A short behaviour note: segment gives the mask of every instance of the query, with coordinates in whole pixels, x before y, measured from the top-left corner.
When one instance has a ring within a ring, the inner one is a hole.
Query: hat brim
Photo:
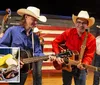
[[[91,27],[95,22],[95,21],[94,17],[89,17],[91,18],[86,19],[88,18],[84,18],[84,19],[88,20],[89,24],[88,22],[88,27]],[[78,18],[82,18],[82,17],[75,16],[73,13],[72,18],[73,22],[76,23],[76,19]]]
[[[46,22],[47,20],[48,19],[44,16],[38,16],[36,15],[32,12],[26,9],[22,8],[22,9],[17,10],[17,15],[18,13],[21,17],[22,16],[26,14],[34,17],[40,21],[42,22]]]

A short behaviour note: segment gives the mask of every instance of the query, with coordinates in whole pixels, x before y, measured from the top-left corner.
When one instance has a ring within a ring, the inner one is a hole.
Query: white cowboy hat
[[[17,13],[21,16],[23,16],[25,14],[35,17],[37,19],[42,22],[46,22],[47,20],[48,19],[44,16],[41,16],[40,13],[40,9],[32,6],[28,6],[30,7],[27,7],[27,9],[23,8],[17,10]]]
[[[93,17],[89,17],[89,15],[87,11],[83,11],[83,10],[79,12],[78,16],[75,16],[73,13],[72,18],[73,22],[76,23],[76,19],[78,18],[82,18],[87,19],[89,23],[88,22],[88,27],[91,27],[95,22],[95,18]]]
[[[36,26],[33,30],[34,33],[41,32]]]

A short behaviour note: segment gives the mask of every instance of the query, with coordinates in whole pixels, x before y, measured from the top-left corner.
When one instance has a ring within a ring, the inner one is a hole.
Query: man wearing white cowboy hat
[[[75,81],[75,85],[86,85],[86,72],[85,67],[83,67],[82,63],[87,64],[91,64],[91,62],[92,62],[95,51],[96,45],[96,41],[95,37],[90,33],[86,31],[95,23],[95,19],[93,17],[89,17],[89,15],[87,11],[81,10],[78,15],[79,16],[75,16],[73,13],[72,18],[72,19],[75,25],[75,27],[65,30],[65,31],[53,40],[52,44],[53,50],[56,53],[54,54],[59,54],[60,52],[59,48],[59,44],[63,42],[63,44],[64,42],[66,46],[66,50],[68,48],[70,51],[71,49],[73,53],[73,51],[78,51],[80,55],[80,53],[82,48],[81,48],[83,45],[82,44],[86,35],[88,36],[87,39],[86,44],[86,48],[84,45],[84,49],[86,49],[82,52],[84,52],[81,60],[77,61],[80,63],[76,66],[74,66],[76,65],[72,66],[72,71],[69,71],[62,68],[62,69],[63,85],[71,85],[72,77],[74,77]],[[57,61],[60,67],[64,62],[64,60],[62,58],[58,57],[56,59],[56,63]],[[76,60],[76,55],[75,58]]]
[[[97,27],[96,25],[97,29],[96,32],[97,30],[96,35],[96,51],[93,63],[95,65],[93,66],[100,67],[100,26],[97,25]],[[93,83],[93,85],[99,85],[100,83],[100,72],[94,72]]]
[[[38,36],[33,33],[32,28],[33,30],[35,26],[36,28],[37,22],[38,20],[42,22],[46,22],[47,20],[48,19],[44,16],[41,16],[40,13],[40,9],[36,7],[30,6],[25,9],[25,8],[18,9],[17,12],[21,17],[22,15],[22,18],[20,22],[20,25],[18,26],[13,26],[7,29],[7,30],[4,35],[0,41],[0,47],[4,46],[7,47],[20,47],[21,50],[31,50],[33,55],[36,56],[43,56],[44,54],[42,52]],[[34,81],[34,85],[41,85],[42,83],[42,72],[41,74],[42,61],[38,61],[40,62],[33,63],[33,73]],[[24,85],[25,83],[25,81],[27,77],[28,71],[23,70],[24,68],[24,64],[23,62],[19,62],[22,64],[20,65],[21,67],[20,83],[12,83],[9,85]]]

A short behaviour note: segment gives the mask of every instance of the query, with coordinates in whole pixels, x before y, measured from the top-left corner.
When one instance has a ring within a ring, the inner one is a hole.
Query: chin
[[[85,30],[80,30],[81,33],[85,32]]]

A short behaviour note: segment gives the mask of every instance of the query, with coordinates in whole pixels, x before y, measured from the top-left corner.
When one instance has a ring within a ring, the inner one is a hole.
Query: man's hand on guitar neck
[[[24,64],[21,60],[20,63],[20,68],[22,68]]]
[[[80,62],[77,66],[77,68],[81,69],[79,70],[84,70],[85,68],[81,62],[80,60]]]
[[[60,66],[63,62],[64,64],[64,59],[59,57],[58,57],[54,60],[57,61],[57,62]]]
[[[49,60],[51,61],[55,61],[56,57],[56,56],[49,55]]]

